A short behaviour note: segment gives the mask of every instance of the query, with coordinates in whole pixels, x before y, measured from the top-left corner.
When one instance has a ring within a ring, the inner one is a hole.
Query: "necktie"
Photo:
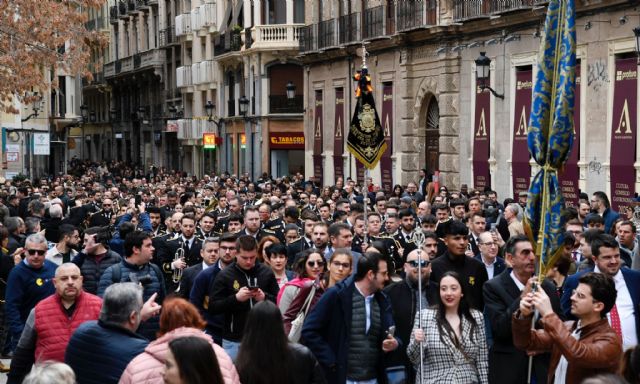
[[[614,305],[610,312],[610,324],[613,329],[620,339],[622,340],[621,323],[619,315],[617,308],[617,305]]]

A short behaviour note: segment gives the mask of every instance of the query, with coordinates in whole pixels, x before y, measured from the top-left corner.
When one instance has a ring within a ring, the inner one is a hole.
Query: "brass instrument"
[[[177,268],[173,270],[172,281],[175,283],[179,283],[181,279],[183,271],[183,269],[181,269]],[[183,247],[179,247],[176,251],[174,257],[174,262],[181,259],[184,259],[185,253],[185,251]],[[176,292],[179,291],[179,286],[176,291]]]
[[[205,214],[210,212],[216,209],[218,205],[218,199],[214,196],[212,196],[209,204],[205,209]]]

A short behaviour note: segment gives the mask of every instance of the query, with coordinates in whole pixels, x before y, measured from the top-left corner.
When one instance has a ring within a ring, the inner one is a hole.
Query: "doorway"
[[[439,170],[439,108],[437,100],[435,96],[432,96],[429,102],[427,109],[425,123],[425,165],[429,173],[434,175],[434,172]]]

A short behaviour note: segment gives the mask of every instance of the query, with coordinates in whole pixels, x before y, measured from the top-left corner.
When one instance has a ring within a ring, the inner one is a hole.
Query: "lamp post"
[[[488,89],[496,98],[504,99],[504,94],[499,94],[488,85],[490,81],[490,69],[491,59],[484,54],[487,52],[480,52],[480,56],[475,60],[476,68],[476,83],[481,90]]]
[[[81,115],[81,127],[82,137],[80,141],[81,143],[81,156],[84,161],[85,159],[85,147],[86,143],[85,136],[84,124],[88,122],[88,109],[87,105],[83,103],[80,107]]]
[[[19,130],[24,132],[26,140],[28,157],[29,161],[28,174],[29,178],[32,178],[33,174],[33,134],[32,129],[26,130],[23,127]],[[42,105],[42,98],[37,92],[33,92],[32,96],[27,94],[26,93],[25,98],[32,99],[32,107],[33,113],[21,120],[21,124],[33,118],[37,118]]]
[[[287,99],[291,102],[295,97],[296,86],[294,85],[292,81],[289,81],[286,85],[286,93]]]
[[[115,135],[115,124],[118,118],[117,110],[115,108],[111,108],[109,111],[109,120],[111,124],[111,144],[110,159],[108,160],[112,160],[117,157],[117,147]]]

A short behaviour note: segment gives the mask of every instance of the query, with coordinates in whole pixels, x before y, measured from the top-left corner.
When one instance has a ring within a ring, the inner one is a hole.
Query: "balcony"
[[[128,18],[127,11],[127,4],[124,0],[120,0],[118,3],[118,17],[121,18]]]
[[[192,78],[192,70],[191,66],[184,66],[176,68],[176,83],[178,88],[189,87],[193,85]]]
[[[396,23],[397,28],[397,32],[405,31],[435,25],[437,22],[437,5],[436,0],[427,0],[429,1],[413,2],[401,2],[397,3]]]
[[[118,6],[111,6],[109,7],[110,23],[113,24],[117,24],[118,20]]]
[[[173,25],[168,28],[161,30],[160,29],[159,38],[159,43],[161,47],[163,47],[178,43],[175,33],[176,29]]]
[[[137,13],[136,4],[135,0],[128,0],[127,3],[127,9],[128,13],[133,14]]]
[[[347,15],[340,16],[339,21],[339,43],[342,44],[357,43],[361,41],[360,34],[360,13],[358,12]]]
[[[529,9],[541,1],[531,0],[489,0],[489,13],[495,14],[516,11],[525,9]]]
[[[318,23],[318,49],[322,49],[336,46],[336,36],[335,29],[336,25],[335,19],[330,19]]]
[[[289,100],[286,95],[269,95],[269,114],[300,114],[304,112],[303,99],[303,95],[296,95],[293,100]]]
[[[157,49],[154,49],[143,52],[137,53],[131,56],[105,64],[104,69],[104,77],[108,78],[134,71],[136,71],[151,68],[157,68],[162,67],[165,61],[166,54],[165,51]]]
[[[488,17],[490,8],[488,0],[453,0],[454,13],[454,17],[453,15],[454,22],[459,22],[474,19]]]
[[[206,84],[214,83],[216,71],[215,70],[215,65],[213,61],[205,61],[198,63],[191,65],[192,71],[192,79],[193,85]]]
[[[299,49],[301,53],[303,53],[316,50],[316,38],[315,40],[317,24],[311,24],[313,25],[308,25],[300,28],[299,45]]]
[[[187,35],[191,33],[191,13],[186,14],[178,15],[175,20],[175,33],[176,37]]]
[[[216,42],[214,46],[214,56],[219,56],[231,52],[240,51],[242,47],[242,41],[240,33],[227,31],[222,33],[216,37]]]
[[[298,49],[300,44],[300,30],[305,26],[302,24],[293,24],[289,25],[283,24],[277,24],[275,25],[258,25],[252,28],[251,29],[251,37],[245,37],[245,43],[249,38],[252,43],[246,48],[261,49]]]
[[[135,0],[135,6],[137,10],[148,10],[149,8],[148,0]]]
[[[216,7],[216,3],[207,3],[203,4],[191,11],[191,29],[193,32],[214,33],[217,31]]]
[[[140,68],[141,62],[141,54],[139,53],[133,55],[133,65],[134,69],[136,69]]]
[[[379,37],[384,35],[383,21],[384,19],[384,10],[385,6],[379,6],[371,8],[365,9],[364,14],[363,26],[362,31],[362,39],[369,39]]]

